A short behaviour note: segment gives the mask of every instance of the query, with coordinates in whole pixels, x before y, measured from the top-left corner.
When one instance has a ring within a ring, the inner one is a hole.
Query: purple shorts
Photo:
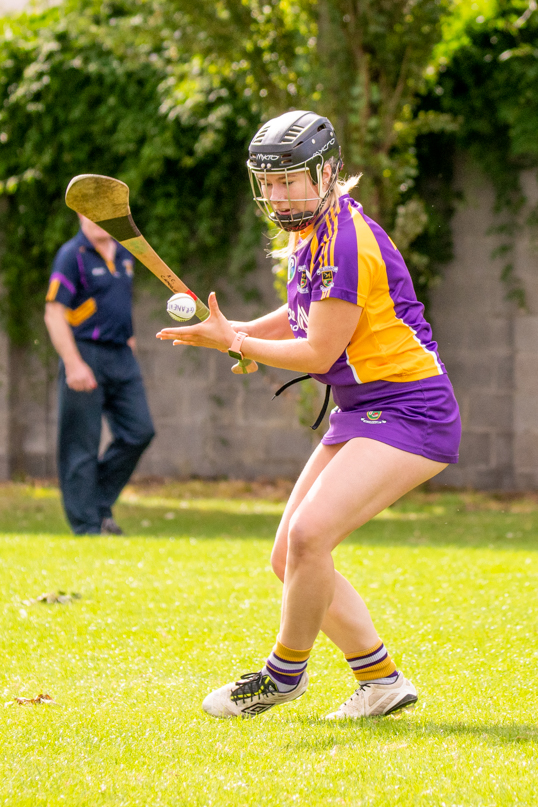
[[[379,381],[344,387],[333,387],[332,392],[336,407],[331,413],[329,429],[322,439],[322,444],[335,444],[347,441],[355,437],[365,437],[377,440],[403,450],[443,463],[458,463],[458,453],[461,436],[461,425],[458,405],[448,376],[444,374],[412,382],[393,382]]]

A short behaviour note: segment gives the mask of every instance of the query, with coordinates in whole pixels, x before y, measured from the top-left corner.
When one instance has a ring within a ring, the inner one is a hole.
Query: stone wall
[[[441,354],[453,383],[461,409],[463,428],[460,463],[447,469],[437,479],[442,483],[459,487],[511,490],[537,488],[538,479],[538,255],[532,242],[532,231],[525,223],[531,205],[538,201],[538,186],[534,172],[524,172],[522,180],[529,205],[520,214],[520,229],[513,233],[515,274],[524,287],[527,306],[525,312],[506,299],[508,287],[500,278],[507,257],[491,257],[502,240],[494,231],[501,222],[493,213],[494,193],[486,179],[463,158],[456,166],[456,183],[462,198],[452,222],[454,241],[454,259],[443,271],[443,278],[432,294],[431,318]]]
[[[9,372],[8,349],[8,340],[4,333],[0,333],[0,480],[9,478]]]
[[[433,292],[430,316],[438,343],[461,406],[463,429],[460,464],[448,468],[436,480],[443,485],[491,490],[537,489],[538,485],[538,254],[531,229],[524,225],[529,210],[521,211],[521,227],[514,235],[514,271],[525,290],[527,310],[523,311],[506,299],[507,287],[499,278],[505,259],[491,257],[500,240],[492,231],[499,222],[493,214],[494,198],[489,182],[462,159],[456,165],[456,181],[463,197],[453,218],[454,260],[444,268],[442,280]],[[298,423],[297,387],[272,402],[273,391],[295,374],[266,368],[246,378],[230,374],[231,359],[216,352],[171,347],[154,339],[157,329],[170,321],[164,312],[167,290],[151,279],[153,293],[139,292],[134,312],[140,359],[158,435],[138,466],[140,476],[260,477],[296,477],[319,435]],[[48,364],[19,355],[0,334],[0,479],[21,471],[36,476],[54,476],[56,428],[55,359]],[[256,281],[264,300],[259,306],[247,306],[236,298],[220,302],[225,312],[236,319],[247,319],[278,306],[268,261],[261,259]],[[538,185],[533,171],[521,176],[530,206],[538,202]],[[22,450],[16,456],[14,446],[22,444]]]
[[[164,311],[169,291],[150,278],[151,292],[139,290],[134,308],[134,318],[139,357],[157,435],[136,469],[139,476],[269,478],[297,476],[317,439],[310,429],[299,424],[297,406],[299,393],[296,387],[272,402],[273,391],[296,374],[262,367],[257,373],[244,377],[231,374],[232,359],[217,352],[174,347],[156,340],[155,335],[159,328],[172,322]],[[5,336],[0,334],[0,479],[25,475],[44,477],[55,476],[56,412],[56,358],[43,362],[41,358],[10,347]],[[227,314],[239,320],[250,319],[280,305],[273,287],[270,263],[262,256],[256,280],[264,301],[256,305],[245,305],[237,295],[220,305]],[[102,447],[110,437],[105,424]],[[139,266],[138,273],[147,271]]]
[[[140,360],[147,386],[151,409],[157,428],[157,436],[139,464],[139,472],[146,475],[171,476],[199,475],[204,477],[227,476],[238,478],[275,477],[292,477],[298,474],[312,448],[313,434],[297,421],[297,390],[291,391],[272,401],[273,393],[282,383],[297,374],[262,367],[257,373],[242,377],[231,373],[232,359],[218,352],[175,347],[170,343],[161,343],[154,338],[159,326],[171,323],[164,311],[166,291],[160,303],[146,293],[139,301],[134,312]],[[265,306],[258,311],[235,300],[220,305],[229,316],[241,320],[277,307],[279,303],[272,288],[272,277],[269,262],[260,272],[258,285],[264,290]]]
[[[525,290],[527,309],[525,313],[514,318],[514,407],[513,420],[514,428],[513,447],[515,487],[519,489],[538,489],[538,241],[536,229],[524,225],[530,208],[538,206],[538,184],[536,173],[531,171],[523,173],[522,182],[528,204],[521,214],[521,231],[516,234],[515,259],[515,268]]]

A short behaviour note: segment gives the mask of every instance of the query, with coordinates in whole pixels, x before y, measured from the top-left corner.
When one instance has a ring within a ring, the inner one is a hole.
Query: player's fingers
[[[169,339],[178,337],[182,335],[183,333],[187,333],[197,326],[191,326],[187,328],[164,328],[156,334],[157,338],[165,338]]]
[[[168,333],[164,332],[160,332],[156,334],[156,338],[160,339],[161,340],[168,340],[177,338],[177,334],[173,332]]]
[[[195,346],[202,346],[209,347],[210,343],[205,340],[198,339],[185,337],[186,338],[179,337],[178,339],[177,336],[173,343],[174,344],[181,344]]]
[[[216,315],[220,314],[220,311],[217,300],[216,294],[213,290],[209,295],[208,302],[209,308],[212,314],[216,314]]]

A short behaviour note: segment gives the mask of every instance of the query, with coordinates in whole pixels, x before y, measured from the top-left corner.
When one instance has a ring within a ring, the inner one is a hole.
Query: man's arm
[[[92,370],[82,358],[78,350],[71,328],[68,323],[65,316],[66,307],[58,302],[47,302],[45,308],[45,323],[54,347],[65,364],[67,386],[76,391],[93,391],[98,385]]]

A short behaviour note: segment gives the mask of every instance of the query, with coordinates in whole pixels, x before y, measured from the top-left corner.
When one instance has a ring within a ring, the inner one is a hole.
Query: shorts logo
[[[382,410],[373,410],[366,413],[366,418],[362,417],[360,421],[367,423],[386,423],[386,420],[381,420]]]
[[[287,282],[290,283],[293,279],[295,275],[296,271],[296,258],[293,254],[289,259],[288,264],[288,277]]]

